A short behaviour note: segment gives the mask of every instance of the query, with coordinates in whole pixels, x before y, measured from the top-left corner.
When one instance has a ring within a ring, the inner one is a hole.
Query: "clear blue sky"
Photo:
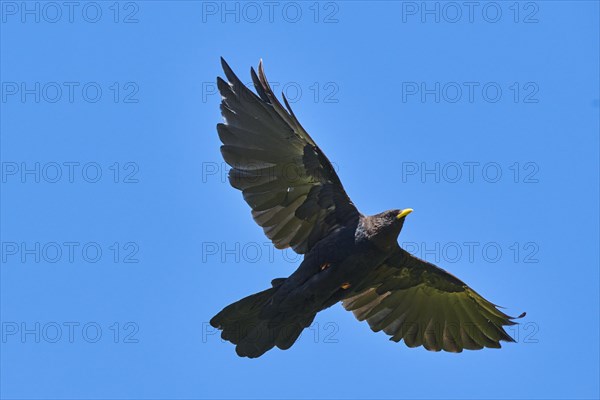
[[[1,38],[2,220],[0,396],[10,398],[599,398],[599,10],[595,1],[482,2],[477,4],[422,2],[235,3],[182,1],[168,3],[155,1],[79,3],[71,8],[59,3],[2,2]],[[207,321],[225,305],[268,286],[272,278],[288,276],[300,261],[293,253],[272,250],[239,194],[226,183],[215,126],[221,119],[214,84],[223,55],[244,82],[250,82],[249,68],[263,58],[268,78],[287,93],[298,117],[333,162],[351,198],[364,214],[394,208],[414,207],[399,239],[408,249],[454,273],[510,314],[529,313],[511,332],[518,342],[497,349],[458,354],[432,353],[389,341],[337,305],[318,315],[314,324],[289,351],[274,350],[255,360],[237,358],[233,345],[221,341]]]

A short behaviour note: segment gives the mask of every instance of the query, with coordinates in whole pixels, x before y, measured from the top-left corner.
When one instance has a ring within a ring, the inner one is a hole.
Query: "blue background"
[[[599,10],[597,1],[479,3],[470,22],[467,9],[443,3],[426,3],[440,15],[421,14],[423,3],[371,2],[277,3],[271,17],[265,4],[139,1],[79,3],[71,20],[65,7],[60,15],[45,3],[26,2],[37,14],[23,14],[23,2],[2,2],[1,49],[2,110],[1,277],[1,398],[599,398],[599,259],[598,254]],[[508,330],[518,341],[501,349],[451,354],[412,349],[373,332],[337,305],[319,314],[314,324],[289,351],[272,350],[258,360],[238,359],[231,344],[223,342],[206,322],[225,305],[268,286],[270,279],[289,275],[300,261],[292,252],[272,251],[240,195],[226,183],[215,124],[221,120],[214,82],[220,71],[219,56],[224,56],[245,83],[250,81],[249,68],[263,58],[268,78],[287,90],[299,119],[334,163],[350,196],[364,214],[391,208],[414,207],[399,239],[419,255],[439,263],[513,315],[528,311],[521,324]],[[424,82],[428,90],[440,83],[439,97],[405,92]],[[471,102],[466,91],[454,103],[456,86],[466,88],[465,81],[478,83]],[[488,83],[503,90],[500,99],[484,97],[482,87]],[[79,162],[71,183],[64,162]],[[69,259],[64,242],[76,242],[73,260]],[[472,180],[466,176],[470,162],[479,163]],[[482,252],[483,247],[502,250],[500,258]],[[476,242],[473,258],[466,255],[466,242]],[[72,102],[64,82],[75,82]],[[36,169],[41,172],[21,176],[22,168]],[[22,97],[21,82],[34,91]],[[422,170],[437,168],[441,172],[421,175]],[[54,181],[57,164],[63,175]],[[94,102],[97,86],[103,94]],[[97,169],[103,176],[93,184]]]

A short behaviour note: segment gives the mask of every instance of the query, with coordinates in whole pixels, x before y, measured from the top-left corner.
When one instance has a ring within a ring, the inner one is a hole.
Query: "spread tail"
[[[261,312],[270,301],[277,288],[271,288],[242,299],[226,307],[210,320],[210,324],[214,327],[222,330],[221,337],[236,345],[236,353],[242,357],[257,358],[275,346],[284,350],[290,348],[300,335],[303,329],[311,324],[316,314],[289,315],[281,314],[271,317],[266,317]]]

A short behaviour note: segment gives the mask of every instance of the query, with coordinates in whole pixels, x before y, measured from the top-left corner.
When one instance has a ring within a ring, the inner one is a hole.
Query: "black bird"
[[[274,95],[266,78],[261,61],[257,73],[250,69],[256,95],[240,81],[225,61],[221,60],[228,83],[219,77],[217,83],[222,97],[221,110],[225,123],[217,125],[223,158],[230,165],[229,180],[233,187],[242,191],[243,197],[252,209],[252,216],[278,250],[289,247],[305,257],[297,270],[290,277],[274,279],[270,288],[229,305],[210,320],[211,326],[222,330],[222,338],[235,344],[238,356],[258,357],[275,346],[281,349],[291,348],[303,329],[310,325],[318,312],[341,301],[346,310],[353,311],[357,319],[367,321],[373,331],[382,330],[398,343],[402,338],[408,347],[422,346],[433,351],[460,352],[464,349],[500,348],[500,341],[514,341],[502,327],[515,324],[511,318],[454,276],[430,263],[413,256],[398,245],[397,238],[412,208],[391,210],[371,216],[362,215],[348,197],[330,161],[300,124],[284,95],[285,109]]]

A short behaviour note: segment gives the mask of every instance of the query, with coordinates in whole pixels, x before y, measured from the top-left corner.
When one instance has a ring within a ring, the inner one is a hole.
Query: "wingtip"
[[[218,75],[216,80],[218,85],[229,85],[229,83],[219,76]]]
[[[264,71],[264,67],[262,59],[260,59],[258,67],[259,77],[261,80],[262,81],[266,81],[266,77]]]
[[[235,83],[239,80],[229,65],[222,56],[221,58],[221,62],[222,68],[227,78],[230,83]]]
[[[229,68],[229,66],[227,62],[226,61],[222,55],[220,58],[221,66],[222,64],[223,69],[228,68]]]
[[[526,312],[522,312],[521,314],[516,317],[511,316],[507,316],[513,323],[513,324],[517,324],[517,323],[512,321],[513,320],[521,319],[522,318],[526,316],[527,314]]]
[[[220,329],[221,329],[221,323],[218,318],[218,315],[215,315],[209,322],[210,325],[215,328]]]

